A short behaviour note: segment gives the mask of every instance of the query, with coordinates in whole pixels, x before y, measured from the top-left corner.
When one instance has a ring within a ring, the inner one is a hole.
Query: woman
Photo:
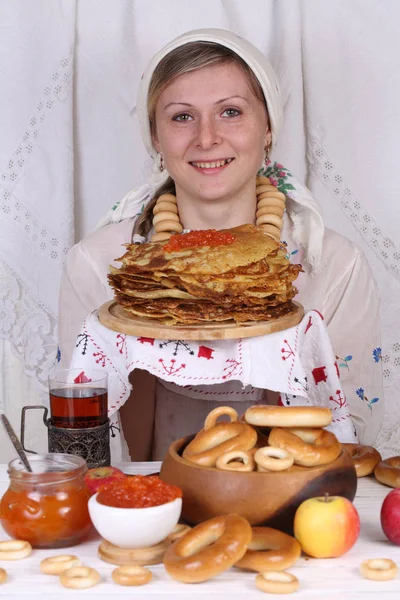
[[[155,170],[148,184],[128,194],[103,222],[101,228],[71,249],[66,261],[60,296],[60,344],[63,363],[67,365],[79,328],[86,315],[114,295],[107,283],[108,266],[121,253],[121,244],[132,241],[148,241],[152,234],[152,211],[159,195],[168,192],[176,196],[181,229],[221,229],[255,221],[256,206],[255,179],[259,168],[287,197],[282,239],[304,269],[296,283],[300,294],[295,298],[306,307],[319,310],[324,316],[341,371],[342,380],[359,441],[373,444],[383,418],[383,403],[380,364],[375,360],[379,352],[379,300],[369,267],[362,253],[349,240],[324,227],[317,203],[285,167],[268,159],[270,149],[275,145],[282,118],[282,109],[276,77],[265,57],[249,43],[230,32],[219,30],[200,30],[185,34],[170,43],[153,58],[143,76],[138,95],[137,111],[145,146],[154,159]],[[215,386],[181,387],[157,379],[154,404],[154,380],[134,372],[134,390],[122,414],[125,436],[135,440],[137,448],[149,448],[154,415],[153,458],[162,457],[169,441],[199,429],[206,413],[216,405],[233,403],[239,412],[255,402],[276,402],[274,395],[251,387],[243,389],[239,381]],[[131,444],[131,459],[148,458],[150,453],[138,454]],[[140,388],[145,378],[146,391]],[[150,433],[145,441],[144,432]]]

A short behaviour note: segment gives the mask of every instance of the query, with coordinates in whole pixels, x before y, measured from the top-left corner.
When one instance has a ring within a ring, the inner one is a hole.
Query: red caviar
[[[100,487],[97,498],[98,502],[104,505],[121,508],[146,508],[161,505],[182,497],[182,489],[164,482],[156,475],[150,476],[135,475],[135,476],[113,481]]]
[[[168,242],[164,245],[163,250],[166,252],[171,252],[178,251],[185,248],[205,246],[213,246],[226,245],[230,244],[235,240],[235,236],[226,231],[218,231],[214,229],[208,230],[196,230],[180,235],[172,235]]]

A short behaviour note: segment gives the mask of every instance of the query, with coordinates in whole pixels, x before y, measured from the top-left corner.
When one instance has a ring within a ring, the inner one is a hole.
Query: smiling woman
[[[171,41],[152,58],[140,81],[136,110],[145,147],[154,160],[153,173],[145,185],[130,192],[103,220],[99,229],[72,249],[67,257],[60,297],[60,342],[63,362],[67,364],[83,319],[92,311],[114,296],[107,282],[110,263],[123,253],[122,245],[132,243],[164,244],[172,235],[191,230],[228,230],[248,224],[259,227],[278,242],[284,240],[288,259],[294,255],[303,268],[296,282],[299,292],[295,299],[308,308],[318,309],[324,316],[336,357],[351,357],[351,367],[346,364],[341,375],[354,431],[351,441],[373,444],[383,418],[384,408],[382,395],[381,364],[370,359],[374,348],[380,347],[379,300],[367,261],[358,248],[343,236],[324,227],[318,204],[309,191],[281,163],[269,161],[269,152],[275,146],[283,115],[279,87],[276,76],[265,56],[250,43],[229,31],[210,29],[189,32]],[[239,414],[256,403],[270,404],[278,401],[276,394],[231,380],[223,384],[182,386],[135,371],[132,375],[133,392],[121,411],[124,432],[128,439],[132,460],[162,459],[170,442],[200,429],[207,413],[218,405],[233,404]],[[323,385],[324,373],[322,368],[315,370],[315,384]],[[375,402],[372,409],[365,396],[356,395],[360,385]],[[154,283],[142,277],[140,287],[150,291]],[[285,395],[279,401],[289,405],[292,397]],[[331,406],[347,401],[331,397]],[[162,277],[155,268],[154,277]]]

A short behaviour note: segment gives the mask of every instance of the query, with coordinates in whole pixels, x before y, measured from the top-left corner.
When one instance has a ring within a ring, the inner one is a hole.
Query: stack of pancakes
[[[302,269],[301,265],[290,264],[285,248],[266,234],[259,228],[248,224],[214,234],[229,232],[234,239],[230,242],[217,245],[190,245],[190,238],[184,241],[185,234],[178,236],[183,246],[171,251],[170,244],[162,242],[127,245],[126,254],[115,260],[123,262],[120,270],[110,266],[109,281],[114,290],[117,302],[134,317],[144,317],[168,325],[182,325],[197,324],[211,321],[218,322],[233,321],[237,323],[270,320],[295,311],[296,307],[291,301],[297,292],[292,283]]]

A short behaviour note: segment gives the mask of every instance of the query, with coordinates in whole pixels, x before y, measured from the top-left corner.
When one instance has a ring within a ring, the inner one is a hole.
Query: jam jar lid
[[[10,477],[22,483],[32,484],[35,483],[52,483],[74,479],[83,475],[87,470],[87,462],[81,457],[76,455],[61,453],[49,453],[45,454],[37,454],[30,456],[29,461],[33,472],[27,471],[26,467],[19,458],[12,460],[8,465],[8,473]]]

